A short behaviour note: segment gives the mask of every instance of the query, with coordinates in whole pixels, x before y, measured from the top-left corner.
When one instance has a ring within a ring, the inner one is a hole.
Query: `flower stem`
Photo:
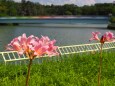
[[[100,86],[101,76],[102,64],[102,51],[103,43],[101,43],[100,54],[100,61],[99,65],[98,78],[98,86]]]
[[[26,86],[28,86],[29,79],[30,75],[30,71],[32,63],[32,59],[30,59],[28,67],[28,71],[26,81]]]

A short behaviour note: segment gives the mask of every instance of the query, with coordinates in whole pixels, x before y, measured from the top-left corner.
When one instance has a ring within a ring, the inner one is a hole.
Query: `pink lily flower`
[[[94,37],[90,38],[90,41],[93,40],[101,41],[99,42],[102,43],[102,44],[106,42],[110,42],[115,40],[115,37],[113,33],[109,31],[107,32],[103,35],[102,35],[100,39],[99,40],[98,34],[99,36],[100,32],[92,32],[92,36]]]
[[[23,54],[24,52],[24,51],[21,45],[20,44],[19,40],[17,39],[19,38],[16,38],[12,40],[10,44],[9,43],[6,49],[8,50],[17,51],[20,53],[18,54]]]
[[[18,51],[20,55],[21,54],[26,54],[30,59],[34,59],[34,57],[39,56],[39,57],[45,55],[46,54],[50,56],[51,55],[58,55],[58,52],[55,50],[57,50],[57,46],[54,46],[54,45],[56,41],[57,40],[52,40],[52,41],[48,38],[50,37],[44,36],[42,36],[39,40],[39,38],[32,35],[28,37],[27,37],[25,33],[23,34],[21,34],[23,35],[13,39],[9,45],[8,43],[7,50],[11,50]]]
[[[58,55],[58,52],[56,51],[58,47],[56,46],[54,46],[54,45],[56,41],[57,40],[52,40],[52,41],[48,38],[50,37],[44,36],[42,36],[39,40],[39,38],[32,35],[28,37],[27,37],[25,33],[23,34],[21,34],[23,35],[13,39],[9,45],[8,43],[7,50],[11,50],[18,51],[20,55],[21,54],[26,54],[26,55],[30,60],[30,62],[28,66],[28,71],[26,81],[26,86],[28,86],[29,79],[30,73],[30,69],[32,64],[32,60],[37,56],[40,57],[44,55],[48,55],[49,56],[54,55],[52,56],[57,55]]]
[[[46,52],[49,56],[55,55],[59,55],[57,51],[56,51],[58,47],[53,45],[56,43],[56,40],[52,40],[49,44],[49,46]]]
[[[34,55],[37,56],[41,56],[46,54],[46,51],[47,49],[41,45],[38,45],[34,47]]]
[[[110,32],[106,32],[104,35],[103,34],[99,40],[98,35],[99,34],[101,33],[99,32],[92,32],[93,37],[89,40],[97,40],[101,43],[100,50],[100,61],[99,66],[98,79],[98,86],[100,86],[101,75],[102,65],[102,49],[105,42],[108,42],[115,41],[115,37],[113,33],[109,31]]]
[[[101,38],[100,41],[101,43],[114,41],[115,39],[114,34],[113,33],[109,31],[110,32],[106,32]]]
[[[90,38],[90,42],[92,40],[98,40],[99,42],[99,38],[98,35],[102,33],[99,32],[92,32],[92,38]]]

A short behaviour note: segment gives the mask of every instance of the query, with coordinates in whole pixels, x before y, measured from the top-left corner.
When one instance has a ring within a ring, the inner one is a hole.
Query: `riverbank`
[[[115,29],[115,23],[112,23],[108,25],[107,28],[110,29]]]
[[[58,57],[58,61],[54,61],[56,60],[52,58],[48,58],[41,64],[33,64],[32,66],[30,80],[29,85],[32,86],[77,86],[97,86],[98,67],[99,63],[99,54],[98,52],[96,53],[92,53],[94,54],[89,53],[77,54]],[[6,65],[1,64],[0,67],[0,86],[24,86],[27,73],[27,65]],[[101,85],[104,86],[114,86],[115,84],[115,66],[114,61],[115,63],[115,57],[114,50],[109,50],[108,52],[104,51],[102,57],[103,55],[102,72]]]
[[[115,16],[110,17],[110,21],[109,19],[110,24],[108,24],[107,28],[110,29],[115,29]]]

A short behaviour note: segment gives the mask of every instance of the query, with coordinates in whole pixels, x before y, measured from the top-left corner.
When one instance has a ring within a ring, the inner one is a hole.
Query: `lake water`
[[[48,22],[44,21],[44,24],[42,20],[42,24],[29,24],[23,23],[25,24],[21,24],[18,26],[0,26],[0,51],[1,51],[5,50],[5,46],[15,37],[22,35],[24,33],[28,34],[26,35],[28,36],[32,34],[36,36],[41,37],[41,35],[45,36],[49,36],[50,39],[55,39],[57,40],[56,45],[61,46],[69,45],[73,45],[80,44],[89,43],[89,41],[88,41],[91,36],[91,32],[94,31],[101,31],[99,32],[103,33],[107,31],[113,31],[111,32],[115,33],[115,30],[109,30],[106,28],[108,23],[108,19],[107,18],[103,18],[99,17],[101,18],[93,18],[87,19],[89,18],[82,19],[84,18],[78,19],[67,19],[69,20],[63,19],[58,19],[58,23],[55,19],[47,21]],[[27,20],[30,21],[32,22],[32,20]],[[0,22],[2,21],[1,19]]]

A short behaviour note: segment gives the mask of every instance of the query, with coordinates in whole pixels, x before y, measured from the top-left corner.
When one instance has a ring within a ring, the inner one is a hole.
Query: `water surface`
[[[113,31],[111,32],[115,33],[115,30],[109,30],[105,27],[107,27],[107,23],[108,21],[106,20],[102,23],[101,24],[97,21],[98,22],[94,24],[90,23],[87,24],[88,20],[87,21],[85,20],[86,22],[82,23],[81,22],[85,21],[83,20],[84,21],[79,20],[81,21],[79,24],[79,22],[75,24],[75,23],[70,24],[66,23],[67,24],[61,24],[61,25],[58,23],[53,24],[55,23],[45,24],[35,24],[37,25],[31,24],[33,25],[29,24],[24,24],[17,26],[0,26],[0,48],[1,46],[0,51],[1,51],[5,50],[5,46],[15,37],[22,35],[24,33],[28,34],[26,35],[28,36],[32,34],[36,36],[41,37],[41,35],[45,36],[49,36],[49,38],[53,40],[54,39],[56,39],[57,40],[56,45],[61,46],[69,45],[73,45],[80,44],[89,43],[89,41],[88,41],[91,36],[91,32],[94,31],[101,31],[99,32],[103,33],[107,31]],[[93,20],[95,23],[96,21],[97,20]],[[85,26],[86,24],[86,28]],[[76,27],[73,27],[74,26]],[[91,26],[93,27],[90,27]]]

